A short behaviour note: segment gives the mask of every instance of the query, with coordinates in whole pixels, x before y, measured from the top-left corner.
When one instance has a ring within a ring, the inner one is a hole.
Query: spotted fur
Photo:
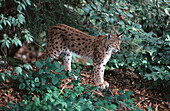
[[[46,58],[48,56],[52,59],[56,58],[58,56],[62,53],[64,62],[65,70],[67,70],[71,71],[71,63],[72,53],[74,53],[78,55],[90,58],[93,60],[94,79],[96,84],[100,89],[104,89],[107,87],[109,87],[109,84],[105,81],[104,80],[104,72],[106,63],[107,63],[111,56],[112,51],[115,52],[117,52],[120,48],[120,43],[119,36],[115,34],[108,34],[104,36],[103,35],[99,35],[95,37],[87,34],[83,32],[69,26],[62,24],[60,24],[55,26],[49,27],[46,33],[47,37],[47,44],[46,49],[44,52],[44,58]]]

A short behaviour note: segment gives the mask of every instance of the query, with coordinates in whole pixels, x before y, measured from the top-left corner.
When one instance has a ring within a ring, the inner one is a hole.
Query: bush
[[[21,67],[15,67],[13,72],[10,72],[10,71],[5,74],[0,72],[1,76],[1,81],[5,81],[5,77],[6,78],[11,81],[16,81],[14,82],[18,84],[19,89],[24,91],[28,93],[24,95],[24,100],[16,104],[10,103],[7,104],[9,108],[6,107],[1,107],[0,109],[3,110],[9,110],[10,107],[13,110],[76,110],[80,111],[85,110],[96,110],[100,111],[105,110],[120,110],[123,108],[129,110],[133,110],[137,109],[139,110],[133,103],[133,99],[129,98],[129,97],[132,93],[131,91],[127,91],[125,92],[121,90],[119,91],[121,95],[114,94],[112,97],[110,93],[109,95],[111,96],[99,97],[101,96],[95,94],[94,91],[98,88],[96,87],[92,87],[88,85],[84,85],[79,83],[79,80],[73,80],[69,83],[66,85],[70,85],[74,84],[73,88],[69,89],[64,87],[60,88],[61,84],[63,84],[61,80],[67,78],[67,74],[63,71],[64,67],[59,64],[58,62],[54,61],[54,65],[49,62],[49,58],[47,58],[45,62],[43,61],[37,61],[36,60],[35,65],[37,69],[36,71],[30,70],[31,66],[26,64]],[[70,73],[73,74],[78,75],[79,71],[80,70],[75,70]],[[79,69],[79,65],[78,68]]]
[[[2,49],[5,48],[4,50],[7,50],[8,47],[8,51],[2,51],[4,52],[3,54],[1,49],[0,54],[2,55],[5,53],[6,56],[14,56],[16,52],[17,52],[19,48],[18,46],[22,46],[23,42],[25,41],[29,43],[31,43],[33,40],[33,36],[31,36],[31,35],[27,28],[24,28],[24,24],[26,23],[25,14],[24,14],[27,7],[29,7],[31,4],[30,0],[19,0],[21,1],[11,0],[5,1],[1,0],[0,3],[0,8],[1,12],[0,17],[0,31],[2,32],[0,35],[3,38],[0,38],[0,44]]]
[[[161,84],[160,88],[167,89],[170,85],[169,81],[170,77],[170,53],[169,42],[170,40],[169,35],[169,31],[170,33],[168,18],[169,20],[169,14],[168,1],[140,1],[140,3],[135,1],[127,1],[125,0],[116,2],[114,1],[109,1],[95,0],[95,2],[90,2],[90,1],[86,3],[85,7],[82,8],[83,12],[84,20],[88,26],[94,28],[89,28],[89,32],[96,32],[92,35],[96,35],[102,32],[106,32],[111,31],[109,32],[115,33],[117,28],[117,32],[125,32],[122,38],[121,50],[119,54],[114,54],[107,64],[111,69],[119,68],[125,71],[128,68],[134,69],[134,72],[139,76],[150,81],[154,81],[153,84]],[[166,91],[165,89],[166,93],[170,92],[170,90]]]
[[[151,1],[141,1],[123,0],[119,1],[109,0],[93,0],[95,1],[87,0],[65,0],[61,1],[49,0],[32,1],[28,0],[12,0],[4,1],[0,0],[0,5],[0,27],[1,35],[0,41],[1,49],[0,54],[2,55],[4,51],[6,56],[10,56],[10,52],[16,51],[14,46],[21,46],[25,41],[28,43],[35,41],[44,46],[45,44],[44,39],[46,30],[48,26],[55,25],[59,23],[63,23],[74,27],[95,36],[100,34],[120,32],[124,31],[124,37],[122,37],[121,51],[117,54],[113,54],[107,65],[112,69],[117,68],[124,70],[128,68],[134,69],[136,74],[140,77],[153,82],[156,86],[160,85],[161,86],[156,88],[167,89],[166,93],[170,92],[168,87],[170,86],[169,77],[170,79],[169,60],[170,51],[169,44],[170,40],[169,33],[170,32],[169,25],[169,4],[167,0]],[[4,82],[6,78],[11,81],[15,80],[19,83],[18,87],[23,90],[27,91],[29,96],[25,96],[25,100],[14,105],[10,103],[8,105],[12,108],[26,109],[28,110],[32,107],[34,110],[39,109],[65,109],[70,108],[77,109],[102,110],[106,109],[113,110],[118,110],[122,108],[133,109],[137,108],[133,104],[133,100],[129,98],[129,92],[122,92],[120,89],[121,96],[115,95],[110,97],[100,98],[93,95],[93,91],[95,88],[88,86],[80,85],[79,81],[73,81],[70,84],[74,83],[74,88],[69,90],[65,88],[62,90],[57,87],[62,84],[60,80],[68,76],[62,71],[63,67],[56,62],[54,64],[50,64],[47,58],[46,63],[42,61],[38,62],[35,62],[35,66],[39,69],[36,72],[29,69],[30,65],[24,65],[21,67],[16,67],[14,72],[0,73],[0,80]],[[58,75],[50,72],[50,70],[59,73]],[[31,98],[33,97],[32,93],[36,95],[32,101]],[[77,74],[79,70],[77,68],[77,72],[71,72]],[[7,48],[9,49],[7,53],[5,52]],[[169,98],[165,97],[168,101]],[[7,110],[9,108],[3,108]],[[46,66],[45,69],[42,67]]]

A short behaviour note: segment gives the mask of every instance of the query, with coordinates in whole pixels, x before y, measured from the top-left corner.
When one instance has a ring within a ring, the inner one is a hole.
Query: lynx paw
[[[105,89],[109,87],[109,83],[105,81],[103,83],[97,86],[98,88],[102,90]]]

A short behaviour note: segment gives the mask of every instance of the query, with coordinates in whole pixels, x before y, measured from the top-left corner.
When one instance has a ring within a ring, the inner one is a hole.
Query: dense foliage
[[[75,110],[81,111],[88,110],[95,110],[102,111],[103,109],[112,110],[120,110],[122,107],[128,110],[134,110],[136,109],[141,110],[133,104],[133,97],[131,100],[129,97],[132,93],[131,91],[127,91],[125,92],[121,90],[120,91],[120,95],[115,94],[114,96],[106,96],[101,98],[100,96],[95,94],[94,91],[98,88],[96,87],[91,87],[88,85],[81,85],[78,80],[72,80],[72,82],[68,83],[69,86],[73,84],[74,84],[73,88],[71,89],[65,88],[67,84],[63,84],[62,81],[61,80],[69,76],[63,71],[64,67],[65,66],[61,66],[58,62],[54,61],[54,65],[49,62],[50,58],[48,58],[44,61],[38,61],[34,63],[37,68],[37,70],[36,71],[32,71],[30,65],[26,64],[22,66],[22,70],[21,67],[15,67],[13,72],[9,71],[4,74],[0,72],[0,81],[5,81],[5,77],[6,78],[11,81],[16,81],[15,85],[16,84],[18,84],[20,90],[27,92],[24,96],[24,100],[21,102],[17,103],[13,105],[12,102],[7,104],[8,106],[14,110],[29,110],[27,111],[33,110],[37,111],[38,110],[48,111],[55,110],[65,110],[63,111],[70,110],[68,111]],[[72,74],[78,75],[78,74],[80,70],[75,70],[70,73],[70,74],[74,75]],[[8,111],[9,110],[6,106],[5,108],[0,108],[0,110],[4,110]],[[57,88],[62,84],[65,85],[61,89]],[[78,69],[80,69],[80,66],[78,66]],[[14,75],[10,73],[15,73],[15,75]],[[33,100],[32,102],[32,98],[34,98]]]
[[[45,45],[45,31],[48,26],[54,25],[59,23],[63,23],[79,29],[90,34],[95,36],[99,34],[111,33],[115,33],[124,31],[124,35],[122,38],[121,50],[119,54],[114,54],[106,66],[112,69],[118,68],[125,70],[128,68],[134,69],[134,72],[140,77],[149,81],[153,81],[153,85],[150,87],[156,86],[157,89],[161,88],[167,90],[162,90],[170,94],[170,80],[170,38],[169,31],[170,33],[169,19],[170,14],[169,1],[167,0],[127,0],[56,0],[36,0],[32,1],[28,0],[0,0],[0,27],[1,35],[0,41],[1,49],[0,53],[5,55],[10,56],[16,47],[21,46],[24,42],[30,43],[34,41],[37,42],[43,46]],[[26,101],[20,106],[28,105],[38,106],[39,108],[47,106],[53,108],[53,106],[61,103],[56,103],[58,99],[71,101],[69,97],[63,93],[56,97],[53,93],[59,94],[59,89],[52,87],[59,84],[58,76],[50,73],[51,77],[40,78],[40,74],[47,76],[46,74],[43,74],[42,63],[44,66],[44,63],[36,62],[36,66],[40,69],[38,72],[30,72],[30,74],[25,74],[19,66],[15,71],[19,74],[16,76],[13,75],[9,78],[18,79],[22,83],[18,86],[22,89],[29,90],[38,94],[41,93],[41,97],[35,97],[35,103],[26,98]],[[70,103],[61,102],[63,108],[73,107],[76,109],[81,109],[85,104],[85,108],[89,108],[95,109],[93,102],[99,99],[93,100],[94,98],[85,99],[89,92],[85,95],[79,96],[75,101],[75,106],[69,106]],[[49,91],[45,92],[40,86],[47,82],[45,78],[50,78],[54,76],[57,76],[52,79],[49,87]],[[87,92],[87,90],[77,82],[74,89],[71,91],[75,93],[78,90]],[[0,78],[4,81],[6,75],[1,73]],[[106,98],[107,104],[112,104],[110,102],[112,98]],[[169,101],[168,95],[165,95],[165,99]],[[72,92],[64,90],[71,95]],[[112,108],[119,109],[117,105]],[[37,73],[33,77],[32,73]],[[82,100],[80,103],[76,100]],[[33,87],[30,83],[34,83]],[[73,95],[74,99],[77,96]],[[46,99],[43,97],[48,96]]]

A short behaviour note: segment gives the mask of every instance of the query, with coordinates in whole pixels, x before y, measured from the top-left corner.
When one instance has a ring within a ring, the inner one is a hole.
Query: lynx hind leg
[[[62,53],[64,65],[66,71],[71,71],[71,64],[72,54],[69,52],[64,52]]]
[[[71,72],[71,62],[72,56],[71,52],[63,52],[62,54],[63,60],[65,71]],[[77,80],[78,78],[79,77],[74,75],[74,74],[69,76],[72,77],[70,78]]]
[[[51,30],[48,30],[47,33],[47,41],[46,50],[44,51],[45,57],[50,57],[51,59],[52,60],[60,55],[63,49],[63,45],[61,44],[63,41],[62,36],[61,38],[61,34],[53,33],[49,31]]]

